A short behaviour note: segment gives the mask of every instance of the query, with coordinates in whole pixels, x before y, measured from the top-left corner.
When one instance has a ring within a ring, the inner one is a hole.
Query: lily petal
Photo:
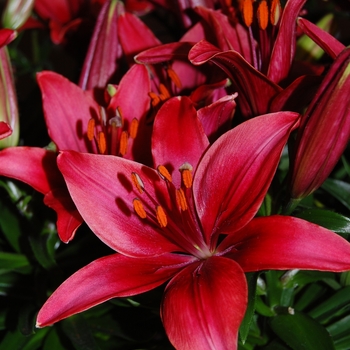
[[[168,170],[172,172],[175,184],[181,185],[181,176],[179,169],[183,164],[187,162],[195,169],[199,160],[203,153],[209,145],[209,141],[197,116],[197,113],[190,99],[186,97],[176,97],[167,101],[160,109],[156,115],[154,125],[152,137],[152,152],[155,166],[163,165],[168,166]]]
[[[88,152],[90,143],[87,139],[86,134],[89,119],[98,115],[98,105],[93,99],[80,88],[62,76],[56,73],[48,71],[44,71],[37,74],[37,78],[42,94],[43,106],[48,132],[51,138],[56,144],[60,150],[74,150],[82,152]]]
[[[252,219],[259,208],[274,175],[283,149],[291,131],[297,125],[299,114],[291,112],[280,112],[257,117],[243,123],[221,136],[207,151],[199,164],[193,180],[193,192],[197,210],[207,241],[210,242],[211,235],[217,233],[233,232],[240,229]],[[247,135],[249,135],[249,148],[246,144]],[[210,191],[202,190],[210,187]]]
[[[158,257],[138,259],[128,257],[118,254],[114,254],[96,260],[78,271],[69,278],[54,292],[41,309],[37,317],[37,327],[43,327],[54,323],[62,319],[90,308],[114,297],[125,297],[148,291],[160,285],[172,277],[175,273],[193,260],[191,257],[173,254],[166,254]]]
[[[218,249],[223,251],[227,247],[232,246],[231,252],[227,255],[237,261],[245,272],[273,269],[279,270],[294,269],[311,269],[337,272],[350,270],[350,244],[344,239],[333,232],[312,223],[294,217],[274,215],[276,216],[255,218],[241,230],[232,235],[226,237]]]
[[[4,138],[11,135],[12,133],[12,131],[9,125],[5,122],[0,122],[0,139]]]
[[[268,70],[267,76],[269,79],[277,84],[287,77],[294,58],[296,43],[296,23],[297,17],[306,1],[307,0],[294,0],[292,1],[287,1],[286,5],[283,11],[280,26],[272,53]]]
[[[178,247],[174,245],[161,235],[161,228],[156,224],[146,223],[134,213],[133,200],[141,194],[133,187],[131,175],[134,171],[140,176],[149,195],[153,198],[159,199],[161,206],[167,205],[162,198],[167,197],[167,191],[165,183],[161,181],[156,171],[143,165],[119,157],[88,154],[73,152],[63,152],[58,158],[58,165],[66,181],[71,196],[84,220],[98,237],[111,248],[125,255],[137,257],[159,255],[166,252],[179,251]]]
[[[192,63],[196,65],[200,65],[206,62],[211,61],[223,70],[232,81],[235,91],[237,91],[240,97],[237,101],[245,118],[249,118],[264,114],[269,111],[269,105],[273,97],[282,90],[279,86],[275,84],[264,75],[258,71],[252,66],[237,52],[233,50],[222,52],[214,46],[207,42],[202,41],[193,46],[189,54],[189,58]]]
[[[345,49],[345,46],[341,43],[334,37],[311,22],[303,18],[298,18],[297,24],[301,28],[303,32],[319,45],[322,49],[334,59]]]
[[[172,279],[167,286],[164,295],[161,310],[162,321],[168,336],[175,348],[185,350],[220,349],[236,349],[238,330],[244,315],[247,303],[247,286],[245,276],[238,264],[231,260],[221,257],[212,257],[202,262],[194,263],[185,268]]]

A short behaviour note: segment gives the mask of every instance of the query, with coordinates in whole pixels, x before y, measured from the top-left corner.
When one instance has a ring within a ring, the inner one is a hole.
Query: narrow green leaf
[[[256,289],[257,283],[257,279],[259,275],[259,273],[250,273],[246,275],[248,287],[248,303],[246,311],[245,316],[241,324],[239,332],[242,343],[244,344],[247,338],[252,320],[255,312]]]
[[[25,255],[21,254],[12,253],[4,252],[0,252],[0,273],[8,272],[9,271],[28,272],[28,268],[30,269],[31,266],[29,261]]]
[[[325,300],[315,308],[309,312],[309,315],[314,318],[321,323],[326,321],[342,311],[349,306],[350,302],[350,286],[346,286],[338,291],[329,298]]]
[[[289,308],[287,313],[280,314],[270,319],[270,324],[272,329],[278,336],[281,339],[294,350],[330,350],[335,349],[333,342],[327,330],[316,321],[307,315]]]
[[[350,210],[350,184],[340,180],[331,179],[327,179],[323,184],[321,187],[337,199],[346,207]]]
[[[350,319],[350,315],[348,315],[338,320],[327,327],[328,332],[329,332],[333,339],[336,340],[343,337],[344,336],[348,335],[349,331]]]

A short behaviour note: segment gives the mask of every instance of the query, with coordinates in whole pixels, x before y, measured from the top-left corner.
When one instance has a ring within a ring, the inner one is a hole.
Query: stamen
[[[148,216],[147,215],[145,211],[141,201],[137,198],[136,197],[133,201],[133,206],[136,213],[140,218],[144,219]]]
[[[180,170],[183,183],[184,184],[186,188],[191,188],[192,184],[192,170],[193,170],[192,166],[188,163],[187,162],[183,164],[179,169]]]
[[[162,101],[164,101],[170,98],[171,96],[168,90],[164,84],[160,83],[159,86],[160,94],[159,96]]]
[[[101,122],[102,120],[102,125],[105,126],[107,121],[107,116],[105,108],[101,106],[99,106],[100,118]]]
[[[265,30],[267,27],[269,18],[268,7],[266,0],[262,0],[259,4],[257,11],[258,24],[259,24],[260,29]]]
[[[241,3],[241,9],[243,20],[246,26],[249,27],[250,27],[253,21],[253,0],[242,0]]]
[[[163,209],[159,204],[156,208],[156,215],[159,225],[163,228],[165,228],[167,225],[167,217]]]
[[[92,118],[91,118],[88,123],[87,132],[87,136],[90,142],[91,141],[94,139],[95,122],[96,121]]]
[[[168,67],[167,72],[167,73],[169,77],[173,82],[177,88],[181,89],[182,85],[182,84],[179,77],[175,71],[170,67]]]
[[[120,126],[123,126],[124,122],[124,120],[121,108],[119,105],[116,109],[116,117],[119,118],[120,124]]]
[[[106,90],[109,96],[112,97],[116,94],[117,90],[116,86],[112,85],[113,84],[108,84]]]
[[[119,152],[123,157],[126,154],[127,150],[128,137],[128,133],[125,131],[124,130],[121,134],[120,139]]]
[[[153,107],[156,107],[161,101],[160,97],[155,93],[153,92],[149,92],[148,94],[151,99],[151,103]]]
[[[272,0],[271,7],[270,17],[270,21],[272,25],[276,25],[278,22],[281,15],[281,5],[279,0]]]
[[[132,172],[131,175],[132,181],[135,187],[136,187],[140,194],[142,194],[144,191],[144,184],[142,180],[138,174],[134,172]]]
[[[137,134],[139,123],[137,119],[135,117],[131,122],[130,126],[129,135],[131,138],[135,139],[135,138]]]
[[[166,180],[170,182],[172,182],[172,177],[168,171],[163,165],[159,165],[157,168],[158,171],[161,177]]]
[[[98,138],[97,142],[99,151],[101,154],[105,154],[107,145],[106,144],[106,140],[104,132],[100,131],[98,134]]]
[[[188,208],[187,202],[186,199],[184,192],[181,188],[180,188],[176,190],[176,200],[178,204],[182,210],[183,211],[187,210]]]

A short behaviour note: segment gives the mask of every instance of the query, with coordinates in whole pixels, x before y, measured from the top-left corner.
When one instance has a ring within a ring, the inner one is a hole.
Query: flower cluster
[[[131,300],[142,293],[161,292],[158,312],[169,346],[182,350],[252,348],[267,344],[298,349],[301,337],[315,349],[335,348],[337,333],[307,311],[319,302],[310,286],[318,286],[320,273],[338,291],[348,291],[350,282],[346,277],[350,267],[349,219],[350,163],[345,159],[350,135],[350,49],[332,35],[329,14],[315,25],[308,14],[313,12],[306,0],[289,0],[281,4],[279,0],[199,1],[88,1],[54,2],[37,1],[8,1],[3,20],[8,28],[0,30],[0,135],[1,139],[0,164],[1,185],[8,192],[22,182],[44,195],[44,204],[56,212],[57,219],[54,231],[67,246],[61,246],[59,240],[44,254],[34,238],[29,239],[34,255],[47,271],[57,271],[57,257],[72,246],[86,252],[93,251],[93,244],[84,245],[78,235],[88,230],[108,248],[106,253],[89,255],[87,262],[77,264],[66,279],[56,278],[43,296],[36,293],[36,332],[106,302]],[[50,147],[30,143],[20,137],[18,105],[11,64],[6,50],[20,38],[30,32],[46,33],[53,44],[74,55],[86,40],[85,53],[74,76],[44,66],[35,74]],[[123,335],[123,341],[111,347],[130,349],[136,344]],[[349,7],[341,2],[334,7],[350,15]],[[334,312],[343,321],[350,317],[333,306]],[[300,336],[294,327],[296,321],[306,329]],[[149,348],[161,338],[158,327]],[[342,201],[344,208],[334,205],[334,198]],[[266,326],[272,329],[277,338],[265,331]],[[312,277],[302,280],[306,269]],[[0,220],[0,229],[4,230],[6,220]]]

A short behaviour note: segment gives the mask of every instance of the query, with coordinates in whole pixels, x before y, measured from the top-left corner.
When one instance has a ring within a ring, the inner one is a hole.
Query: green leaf
[[[29,261],[25,255],[21,254],[2,252],[0,252],[0,274],[3,273],[11,271],[15,271],[27,273],[30,271],[31,266]]]
[[[330,334],[334,340],[336,340],[348,335],[349,331],[350,317],[350,315],[348,315],[338,320],[327,327],[327,329]]]
[[[329,298],[325,300],[315,308],[309,312],[309,315],[317,320],[322,323],[327,321],[336,315],[343,312],[345,308],[348,308],[350,301],[350,286],[346,286],[338,291]]]
[[[250,273],[246,275],[248,287],[248,305],[246,311],[245,316],[241,324],[239,332],[242,343],[244,344],[247,338],[252,320],[255,312],[256,290],[259,273]]]
[[[350,210],[350,184],[340,180],[331,179],[327,179],[323,184],[321,187],[337,199],[346,207]]]
[[[270,319],[270,324],[272,329],[278,336],[281,339],[294,350],[330,350],[335,349],[333,342],[327,330],[316,321],[307,315],[289,308],[285,309],[286,313],[280,314]]]
[[[319,225],[340,234],[347,239],[350,235],[350,218],[344,216],[334,212],[328,210],[320,209],[307,209],[302,211],[295,214],[296,217],[300,218]]]

